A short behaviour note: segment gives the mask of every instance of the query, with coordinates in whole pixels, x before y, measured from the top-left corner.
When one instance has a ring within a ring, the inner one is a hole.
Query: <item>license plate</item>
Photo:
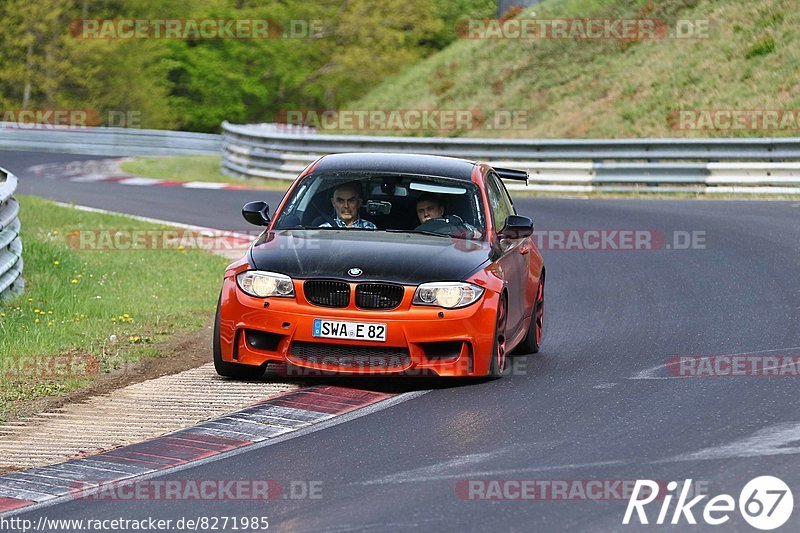
[[[386,324],[336,321],[321,319],[315,319],[314,322],[312,336],[316,337],[385,342],[387,328]]]

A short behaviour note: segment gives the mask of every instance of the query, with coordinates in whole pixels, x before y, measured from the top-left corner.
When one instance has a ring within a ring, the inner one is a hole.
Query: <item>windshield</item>
[[[306,229],[352,229],[377,231],[425,233],[469,239],[482,239],[485,233],[485,219],[479,190],[474,183],[465,180],[428,176],[385,173],[338,172],[313,174],[305,177],[289,197],[282,212],[276,214],[275,229],[301,228]]]

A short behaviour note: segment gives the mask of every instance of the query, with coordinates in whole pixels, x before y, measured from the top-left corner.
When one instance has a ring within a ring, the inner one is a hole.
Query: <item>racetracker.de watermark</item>
[[[101,111],[90,109],[0,109],[0,128],[5,129],[35,130],[66,129],[80,129],[93,128],[101,126],[112,127],[141,128],[142,123],[142,115],[140,111],[134,110],[111,110]]]
[[[283,39],[315,39],[325,36],[323,20],[314,19],[295,19],[287,20],[265,19],[203,18],[159,19],[133,18],[119,18],[117,19],[80,19],[72,21],[70,25],[70,35],[79,39],[120,40],[250,40]]]
[[[629,500],[634,495],[637,480],[607,479],[461,479],[456,482],[455,493],[459,499],[469,501],[606,501]],[[657,499],[665,497],[667,483],[656,481],[654,486],[647,488],[647,495]],[[708,494],[708,481],[698,481],[693,484],[692,490],[694,494]]]
[[[739,354],[735,355],[712,355],[674,356],[667,359],[666,369],[668,374],[675,377],[800,377],[800,355],[772,354]]]
[[[125,480],[119,481],[91,480],[73,481],[70,485],[70,498],[81,500],[180,501],[271,501],[279,499],[300,500],[319,500],[323,498],[323,482],[319,480],[296,480],[282,481],[271,479],[149,479],[147,480]]]
[[[261,230],[238,232],[218,230],[166,229],[83,229],[64,232],[67,245],[74,250],[82,251],[203,250],[211,252],[241,251],[263,234]],[[618,229],[604,228],[583,228],[579,229],[554,229],[536,230],[531,237],[540,251],[624,251],[705,250],[707,246],[707,233],[702,230],[676,230],[670,231],[629,228]],[[312,236],[286,235],[277,243],[281,249],[302,250],[319,250],[320,241]],[[455,246],[460,249],[475,249],[481,245],[469,239],[455,239]],[[264,238],[264,242],[271,242],[275,235],[270,233]]]
[[[510,18],[506,19],[464,19],[457,22],[455,27],[457,35],[463,39],[482,40],[486,39],[491,40],[503,39],[508,40],[612,40],[631,41],[665,39],[707,39],[710,35],[710,22],[706,19],[683,19],[670,23],[662,20],[649,18]]]
[[[701,230],[682,230],[668,231],[645,229],[625,229],[587,228],[585,229],[558,229],[536,230],[532,236],[538,249],[544,251],[647,251],[670,250],[706,250],[706,232]]]
[[[173,251],[202,250],[210,252],[220,252],[246,249],[252,241],[261,235],[262,231],[236,232],[217,230],[162,229],[84,229],[68,231],[65,234],[67,245],[76,251],[124,251],[169,250]],[[301,239],[290,236],[280,242],[285,246],[294,249],[312,249],[318,247],[318,243],[312,239]]]
[[[442,368],[448,374],[468,375],[473,372],[475,367],[474,358],[456,355],[449,358],[430,359],[421,365],[413,365],[408,357],[398,356],[370,355],[366,356],[312,356],[303,359],[300,363],[311,367],[298,366],[281,362],[272,362],[270,371],[276,375],[288,378],[333,377],[345,374],[398,374],[406,377],[435,378],[441,377]],[[525,376],[528,372],[528,359],[519,357],[506,357],[503,376]],[[487,361],[490,355],[483,356]]]
[[[676,110],[669,113],[667,120],[673,129],[688,131],[795,131],[800,130],[800,109],[689,109],[687,110]]]
[[[393,131],[423,132],[429,131],[510,130],[528,130],[533,114],[527,109],[498,109],[492,110],[470,109],[390,109],[381,109],[340,110],[324,109],[293,109],[281,110],[273,116],[273,123],[309,128],[319,131],[374,131],[378,132]]]
[[[97,357],[86,354],[62,354],[50,356],[35,355],[25,356],[6,356],[0,358],[0,376],[9,379],[65,379],[98,375],[101,369],[100,361]]]

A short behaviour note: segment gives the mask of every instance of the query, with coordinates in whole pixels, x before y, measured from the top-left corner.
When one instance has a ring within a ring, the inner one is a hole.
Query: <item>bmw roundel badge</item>
[[[348,275],[352,277],[357,277],[361,276],[363,273],[362,269],[357,268],[353,267],[355,268],[350,268],[348,271]]]

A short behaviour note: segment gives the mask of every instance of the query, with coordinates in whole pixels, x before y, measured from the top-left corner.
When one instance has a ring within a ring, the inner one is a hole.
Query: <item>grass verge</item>
[[[137,176],[184,182],[198,181],[203,182],[232,183],[260,189],[277,190],[285,191],[292,182],[288,180],[268,179],[238,179],[227,176],[220,171],[220,156],[212,155],[192,155],[190,156],[139,157],[122,163],[120,167],[123,171]]]
[[[24,267],[26,290],[23,295],[0,303],[0,423],[22,404],[47,396],[65,394],[90,385],[101,375],[159,355],[159,345],[180,333],[207,326],[213,313],[226,260],[203,251],[166,249],[145,249],[85,251],[70,245],[70,236],[81,231],[113,233],[117,230],[146,230],[169,229],[119,216],[86,212],[59,206],[39,198],[20,196]]]

